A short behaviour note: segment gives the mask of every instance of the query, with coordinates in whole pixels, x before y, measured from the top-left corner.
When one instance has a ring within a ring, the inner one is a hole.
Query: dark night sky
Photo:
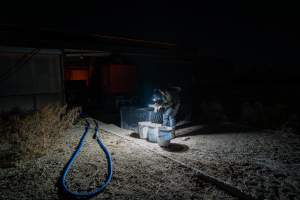
[[[121,1],[118,3],[109,3],[101,1],[93,5],[89,5],[82,1],[66,6],[52,3],[48,4],[44,2],[40,5],[36,6],[29,11],[20,6],[20,16],[6,17],[8,21],[25,25],[31,25],[43,27],[57,28],[65,30],[86,33],[98,33],[119,36],[124,36],[149,40],[157,40],[162,41],[175,42],[181,47],[191,47],[199,49],[199,55],[206,55],[224,58],[232,63],[267,64],[294,64],[299,63],[297,56],[299,52],[299,45],[298,32],[299,34],[298,21],[299,16],[296,4],[270,2],[258,3],[251,2],[241,4],[241,1],[203,1],[193,4],[183,0],[179,3],[174,3],[174,1],[164,1],[157,4],[151,1],[147,3],[135,3],[127,1]]]

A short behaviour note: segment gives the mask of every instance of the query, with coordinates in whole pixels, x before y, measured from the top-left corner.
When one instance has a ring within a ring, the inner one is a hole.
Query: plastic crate
[[[121,124],[121,128],[132,130],[136,132],[138,132],[138,122],[147,121],[149,121],[155,123],[162,123],[162,113],[158,112],[154,112],[152,108],[147,108],[149,107],[144,108],[130,107],[122,107],[120,108]]]

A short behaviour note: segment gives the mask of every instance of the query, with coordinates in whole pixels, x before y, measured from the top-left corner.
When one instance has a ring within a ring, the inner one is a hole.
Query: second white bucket
[[[163,125],[155,123],[151,123],[148,127],[148,141],[152,142],[157,143],[159,131],[159,128]]]

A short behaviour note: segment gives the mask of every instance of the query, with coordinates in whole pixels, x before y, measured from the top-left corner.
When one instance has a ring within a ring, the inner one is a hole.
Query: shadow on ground
[[[181,153],[185,152],[189,150],[189,147],[187,145],[175,143],[170,143],[168,147],[162,147],[163,150],[170,152]]]

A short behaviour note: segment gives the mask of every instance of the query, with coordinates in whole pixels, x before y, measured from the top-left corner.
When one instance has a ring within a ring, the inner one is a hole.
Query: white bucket
[[[138,122],[138,129],[139,135],[141,139],[147,139],[148,137],[148,130],[151,123],[152,122],[148,122],[146,121],[144,122]]]
[[[172,138],[172,132],[174,130],[170,127],[169,127],[164,126],[159,128],[159,133],[157,141],[159,146],[165,147],[169,145]]]
[[[151,123],[148,127],[148,141],[152,142],[157,143],[159,131],[159,128],[163,125],[155,123]]]

